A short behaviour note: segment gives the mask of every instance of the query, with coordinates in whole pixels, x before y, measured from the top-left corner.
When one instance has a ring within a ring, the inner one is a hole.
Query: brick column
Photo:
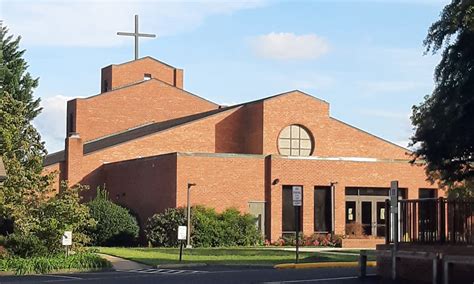
[[[78,183],[81,179],[82,169],[83,147],[83,142],[81,138],[78,133],[70,133],[66,140],[65,147],[66,145],[66,173],[65,178],[69,181],[69,185],[73,185]]]

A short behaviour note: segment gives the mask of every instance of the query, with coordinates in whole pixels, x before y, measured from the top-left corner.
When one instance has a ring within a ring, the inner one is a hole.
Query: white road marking
[[[53,277],[69,279],[77,280],[81,280],[84,278],[70,276],[58,275],[44,274],[46,275],[39,275],[37,276],[49,277]]]
[[[325,278],[312,279],[296,280],[279,281],[269,282],[264,282],[261,284],[275,284],[292,283],[296,283],[313,282],[332,281],[347,280],[352,279],[356,279],[360,277],[356,276],[347,276],[349,277],[345,277]],[[374,276],[377,274],[369,274],[366,276]]]
[[[161,274],[175,275],[178,274],[187,274],[204,273],[208,273],[207,271],[203,271],[185,270],[181,270],[163,269],[136,269],[132,270],[117,270],[115,271],[123,272],[132,273]]]

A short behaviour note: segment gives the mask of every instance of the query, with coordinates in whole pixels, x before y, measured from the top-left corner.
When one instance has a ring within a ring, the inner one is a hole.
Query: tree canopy
[[[41,99],[33,97],[33,91],[38,86],[39,78],[33,78],[27,70],[29,66],[23,57],[26,50],[21,50],[19,45],[21,38],[20,36],[14,38],[14,36],[8,34],[8,29],[4,26],[0,26],[0,83],[1,89],[0,96],[2,96],[5,92],[13,96],[13,98],[26,104],[27,112],[27,118],[31,121],[40,113],[41,109],[39,105]]]
[[[411,143],[415,146],[414,159],[422,159],[426,161],[427,165],[426,169],[432,181],[439,180],[445,185],[451,185],[473,179],[474,175],[474,39],[474,0],[454,0],[444,8],[439,19],[430,27],[424,43],[427,52],[437,53],[441,50],[442,59],[434,71],[435,87],[430,96],[426,96],[424,101],[417,106],[413,106],[412,120],[415,130]]]

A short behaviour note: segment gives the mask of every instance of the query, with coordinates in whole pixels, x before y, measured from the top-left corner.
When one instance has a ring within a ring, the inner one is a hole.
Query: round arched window
[[[313,148],[313,142],[309,132],[303,127],[299,125],[289,125],[283,129],[280,133],[278,140],[278,150],[281,155],[292,156],[310,156],[312,152]]]

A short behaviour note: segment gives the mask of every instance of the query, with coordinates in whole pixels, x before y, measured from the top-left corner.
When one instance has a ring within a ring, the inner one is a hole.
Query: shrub
[[[366,237],[363,226],[360,223],[356,222],[353,222],[346,224],[345,230],[346,228],[346,234],[348,238],[362,238]]]
[[[178,246],[177,233],[177,228],[182,225],[186,225],[185,209],[181,208],[170,208],[165,210],[165,212],[160,214],[156,214],[149,218],[145,230],[146,236],[148,241],[151,246],[165,246],[163,247]]]
[[[337,235],[327,234],[315,233],[309,236],[304,236],[300,232],[299,245],[302,246],[311,246],[334,247],[341,247],[342,243],[342,236]],[[270,245],[277,246],[296,246],[296,241],[295,234],[285,234],[277,240],[273,242],[268,242],[264,243],[268,246]]]
[[[7,237],[5,241],[5,245],[9,254],[12,255],[28,258],[26,257],[31,257],[45,255],[49,253],[48,249],[44,242],[35,235],[12,234]],[[59,243],[59,238],[57,242]]]
[[[139,233],[139,227],[136,219],[127,209],[120,206],[109,200],[107,192],[103,189],[98,188],[96,198],[87,204],[90,210],[91,215],[97,222],[95,228],[89,231],[92,241],[94,245],[113,246],[127,246],[135,243]]]
[[[65,255],[58,255],[47,257],[41,257],[21,258],[17,257],[5,259],[0,259],[0,271],[12,271],[17,274],[48,273],[52,271],[64,269],[97,269],[110,267],[110,263],[107,261],[94,254],[88,253],[80,253],[82,254],[77,254],[66,257]]]
[[[83,250],[81,249],[91,241],[86,232],[96,225],[96,221],[92,218],[88,207],[81,203],[81,192],[88,188],[85,186],[77,185],[72,187],[68,187],[67,183],[63,182],[59,193],[42,203],[38,211],[38,225],[32,231],[32,235],[36,236],[43,244],[47,248],[49,255],[64,251],[61,241],[62,236],[65,231],[73,231],[73,244],[72,249],[76,251]],[[21,254],[17,256],[26,256]]]
[[[237,246],[247,246],[259,244],[262,240],[260,232],[256,227],[254,217],[249,214],[241,214],[237,209],[228,209],[221,213],[217,213],[214,209],[198,206],[192,208],[192,230],[191,232],[192,244],[197,247]],[[147,238],[151,246],[177,246],[178,244],[176,231],[179,225],[186,225],[186,217],[184,208],[170,208],[163,213],[155,215],[148,220],[146,228]]]

